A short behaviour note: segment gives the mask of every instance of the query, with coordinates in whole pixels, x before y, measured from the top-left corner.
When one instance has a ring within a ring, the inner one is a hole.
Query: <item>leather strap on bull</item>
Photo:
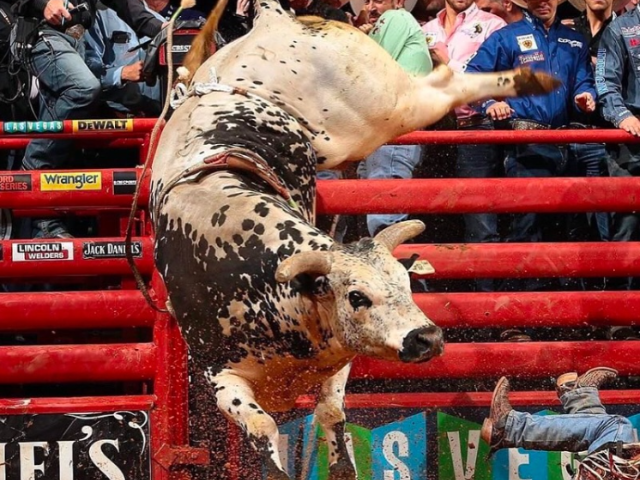
[[[246,172],[258,177],[272,187],[275,192],[285,199],[291,208],[296,209],[297,205],[281,179],[275,173],[271,167],[261,156],[250,150],[238,147],[232,147],[212,156],[206,158],[199,163],[187,168],[173,178],[161,191],[155,204],[153,219],[157,221],[165,197],[174,187],[190,177],[195,176],[191,181],[198,182],[204,177],[214,172],[226,170]]]

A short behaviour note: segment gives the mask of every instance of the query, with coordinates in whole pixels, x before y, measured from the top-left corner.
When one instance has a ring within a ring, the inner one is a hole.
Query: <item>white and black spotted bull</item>
[[[444,67],[423,78],[410,77],[378,45],[352,26],[316,18],[296,20],[272,0],[256,2],[257,17],[252,32],[216,53],[195,74],[199,92],[187,99],[166,124],[153,166],[151,207],[156,230],[156,260],[195,366],[213,386],[219,409],[242,428],[265,460],[270,479],[286,479],[278,454],[278,428],[268,411],[291,410],[298,395],[318,392],[317,417],[329,446],[330,476],[333,480],[352,480],[356,476],[345,447],[343,402],[350,363],[357,354],[404,362],[422,362],[443,353],[442,332],[412,301],[407,269],[390,254],[394,247],[423,231],[422,222],[403,222],[351,245],[341,245],[313,225],[316,166],[333,167],[344,161],[360,159],[397,135],[434,123],[455,106],[488,97],[500,97],[547,91],[555,86],[553,78],[527,71],[468,76],[457,74]]]

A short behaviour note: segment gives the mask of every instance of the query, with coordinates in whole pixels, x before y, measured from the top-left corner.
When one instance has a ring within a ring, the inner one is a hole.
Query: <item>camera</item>
[[[89,7],[87,1],[79,4],[74,8],[69,10],[69,12],[72,17],[71,21],[70,21],[69,25],[81,24],[83,21],[82,14],[89,11]]]

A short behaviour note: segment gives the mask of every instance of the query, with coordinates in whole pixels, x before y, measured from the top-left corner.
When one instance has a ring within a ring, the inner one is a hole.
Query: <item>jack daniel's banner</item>
[[[119,411],[102,413],[23,415],[0,416],[0,480],[38,479],[57,480],[150,480],[149,437],[149,413],[142,411]]]

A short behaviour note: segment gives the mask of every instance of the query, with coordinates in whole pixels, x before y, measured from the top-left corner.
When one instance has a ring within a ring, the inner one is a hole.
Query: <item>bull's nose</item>
[[[442,330],[436,326],[430,326],[413,330],[407,334],[403,342],[403,349],[399,355],[400,360],[404,362],[419,362],[426,361],[435,356],[443,355],[444,345]]]

